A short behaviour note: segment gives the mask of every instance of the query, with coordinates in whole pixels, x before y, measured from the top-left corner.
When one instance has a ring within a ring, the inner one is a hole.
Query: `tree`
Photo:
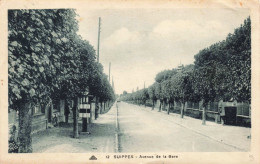
[[[156,75],[155,80],[156,82],[160,83],[170,78],[171,78],[173,72],[170,70],[165,70],[160,72]]]
[[[236,29],[235,30],[233,34],[229,34],[225,41],[225,48],[226,52],[224,53],[226,56],[227,60],[225,60],[225,66],[228,67],[228,75],[225,82],[225,86],[229,89],[228,90],[227,92],[231,93],[231,97],[239,101],[247,101],[251,102],[251,21],[249,16],[240,27]]]
[[[168,81],[170,80],[165,80],[161,82],[161,92],[162,96],[161,94],[162,100],[162,102],[163,104],[162,108],[164,111],[166,106],[167,100],[169,100],[168,98],[168,94],[167,93],[169,88],[168,87],[169,82]]]
[[[127,91],[123,91],[123,95],[126,95],[127,93]]]
[[[177,92],[176,91],[176,86],[174,84],[174,77],[177,72],[175,71],[177,70],[172,70],[174,71],[171,78],[165,81],[165,87],[164,85],[165,90],[164,93],[165,91],[165,96],[168,100],[168,107],[167,114],[169,114],[170,113],[171,103],[174,107],[174,100],[175,102]]]
[[[186,101],[193,98],[190,97],[194,96],[192,94],[193,92],[192,87],[192,83],[191,76],[193,72],[193,65],[188,65],[184,67],[183,67],[175,73],[171,80],[172,80],[172,88],[174,95],[175,99],[179,100],[181,103],[181,118],[183,118],[184,114],[184,110]]]
[[[203,108],[202,119],[203,120],[202,124],[204,125],[206,124],[205,119],[206,121],[206,109],[207,105],[210,101],[214,101],[214,100],[216,96],[216,92],[215,87],[216,89],[215,82],[213,81],[217,80],[215,75],[216,69],[216,62],[210,59],[214,59],[214,55],[210,49],[205,49],[201,51],[195,57],[195,61],[193,85],[194,92],[199,95],[203,103],[202,104]]]
[[[155,85],[155,91],[156,99],[159,99],[160,101],[159,111],[161,111],[163,98],[162,88],[160,83],[156,82]]]
[[[152,111],[154,108],[156,99],[155,88],[155,84],[151,85],[148,89],[148,92],[149,96],[152,101]]]
[[[51,95],[58,86],[59,82],[54,74],[56,75],[59,65],[59,64],[54,63],[58,61],[59,55],[56,54],[55,48],[59,48],[62,53],[65,49],[61,46],[63,41],[68,40],[60,29],[67,29],[66,34],[70,35],[76,33],[77,27],[74,10],[8,10],[8,30],[9,34],[8,39],[8,62],[9,66],[8,70],[9,86],[9,102],[11,107],[19,111],[19,129],[18,136],[20,143],[19,148],[19,152],[32,152],[31,139],[30,132],[31,134],[31,119],[32,121],[31,111],[35,103],[48,100]]]
[[[146,102],[149,98],[148,89],[146,88],[144,88],[141,93],[141,97],[142,101],[146,108]]]

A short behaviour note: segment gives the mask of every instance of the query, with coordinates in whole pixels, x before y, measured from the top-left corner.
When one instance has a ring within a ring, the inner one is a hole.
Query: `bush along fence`
[[[214,44],[200,51],[194,56],[195,60],[194,64],[186,65],[187,66],[179,65],[178,67],[171,70],[165,70],[158,73],[155,78],[155,83],[147,88],[142,89],[132,93],[121,95],[120,99],[124,101],[152,106],[152,108],[157,107],[159,111],[167,109],[167,114],[171,111],[175,111],[180,113],[182,118],[186,113],[202,119],[202,124],[206,124],[206,118],[215,120],[218,122],[222,120],[222,123],[244,123],[250,126],[251,100],[251,24],[250,17],[248,17],[241,26],[234,30],[234,34],[228,34],[225,40]]]
[[[78,23],[76,19],[76,11],[72,9],[56,9],[44,10],[8,10],[8,82],[9,117],[10,127],[17,127],[10,131],[9,149],[13,152],[28,153],[32,152],[31,137],[32,132],[44,128],[54,120],[53,116],[64,118],[67,123],[69,113],[73,115],[73,121],[74,125],[73,130],[75,139],[79,137],[78,128],[78,120],[79,100],[86,90],[95,99],[93,107],[98,106],[98,103],[108,106],[108,102],[112,103],[115,99],[114,91],[108,80],[107,75],[104,75],[103,66],[96,61],[95,51],[93,47],[88,41],[84,40],[77,34],[78,30]],[[15,146],[11,146],[13,142],[17,142]],[[14,149],[18,147],[18,150]]]

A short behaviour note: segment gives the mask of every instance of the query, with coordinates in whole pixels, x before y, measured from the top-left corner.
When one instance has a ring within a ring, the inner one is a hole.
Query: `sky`
[[[98,18],[101,17],[100,52],[100,62],[104,67],[104,71],[108,76],[109,70],[109,62],[111,62],[111,80],[113,76],[116,94],[121,94],[124,90],[128,92],[136,91],[137,87],[141,90],[144,86],[148,87],[154,83],[156,74],[163,70],[175,68],[180,64],[186,65],[194,63],[194,56],[201,50],[217,42],[224,40],[229,33],[233,33],[234,29],[240,26],[249,15],[249,11],[245,9],[222,9],[218,8],[214,9],[199,8],[185,9],[161,9],[133,8],[131,9],[77,9],[79,24],[79,34],[85,39],[96,49],[97,45],[98,31]]]

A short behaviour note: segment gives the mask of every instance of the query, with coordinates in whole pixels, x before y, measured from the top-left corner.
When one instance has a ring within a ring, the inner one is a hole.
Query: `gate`
[[[225,109],[225,115],[224,120],[225,124],[230,124],[235,125],[236,123],[237,108],[235,107],[227,107],[223,108]]]

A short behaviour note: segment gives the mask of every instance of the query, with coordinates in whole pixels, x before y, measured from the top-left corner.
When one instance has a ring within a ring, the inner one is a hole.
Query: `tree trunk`
[[[162,108],[161,106],[162,109],[160,110],[164,111],[165,105],[165,101],[163,99],[162,104]]]
[[[69,116],[67,113],[65,116],[65,123],[68,124],[68,120]]]
[[[100,114],[102,114],[102,106],[103,108],[102,104],[102,100],[100,103]]]
[[[99,108],[98,101],[99,103],[98,97],[96,97],[95,106],[95,121],[98,117],[98,112]]]
[[[162,101],[160,100],[159,113],[161,111],[162,105]]]
[[[202,125],[206,125],[206,109],[207,103],[205,102],[203,102],[203,106],[202,117]]]
[[[154,110],[154,106],[155,104],[153,99],[152,102],[153,103],[152,106],[152,110]]]
[[[205,125],[206,125],[206,110],[204,109],[206,109],[203,105],[202,118],[202,124]]]
[[[68,124],[69,113],[70,113],[68,101],[66,99],[64,100],[65,104],[65,109],[64,113],[65,117],[65,123]]]
[[[30,101],[28,100],[23,100],[21,103],[19,113],[19,130],[18,134],[19,146],[19,153],[32,153],[32,140],[31,136],[32,120],[32,105]]]
[[[48,101],[48,102],[45,106],[45,117],[47,120],[47,122],[49,122],[48,118],[49,120],[49,114],[50,110],[49,112],[50,105],[50,101]]]
[[[180,115],[182,119],[184,116],[184,103],[182,101],[181,108],[181,115]]]
[[[50,101],[50,106],[48,116],[48,122],[52,123],[53,119],[53,115],[52,117],[53,111],[53,103],[54,102]]]
[[[169,102],[167,112],[168,116],[170,112],[170,100]]]
[[[175,101],[173,100],[172,104],[173,108],[173,113],[175,109]]]
[[[73,126],[74,138],[79,138],[78,125],[78,98],[76,98],[78,97],[74,98],[74,102],[73,113]]]
[[[165,111],[166,105],[166,100],[163,100],[163,111]]]

